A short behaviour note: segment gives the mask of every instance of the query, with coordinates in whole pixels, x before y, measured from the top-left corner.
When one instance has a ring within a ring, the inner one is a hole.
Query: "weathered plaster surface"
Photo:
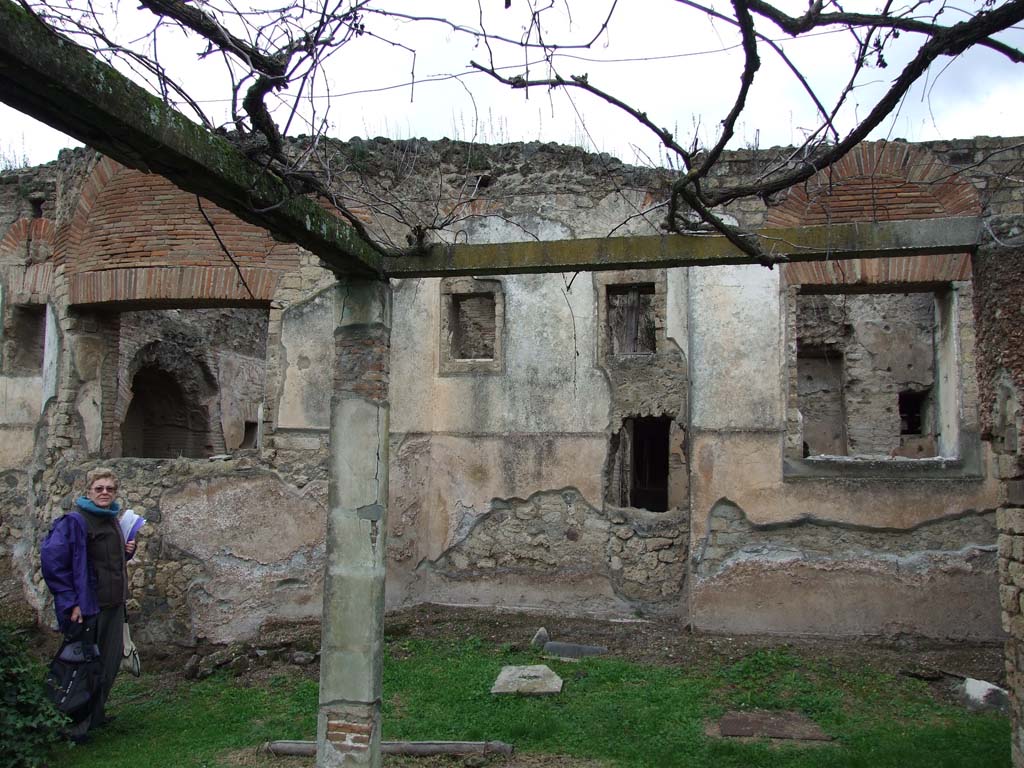
[[[45,407],[46,403],[57,396],[58,367],[60,360],[61,339],[59,333],[56,314],[52,306],[48,304],[46,308],[45,331],[45,342],[43,368],[41,386],[41,407]]]
[[[285,311],[282,322],[281,345],[283,349],[283,382],[278,409],[278,427],[282,429],[327,429],[330,422],[330,387],[325,385],[324,363],[331,358],[333,350],[333,333],[337,323],[337,292],[331,288],[318,293],[307,300],[292,306]]]
[[[17,377],[5,376],[0,378],[0,423],[8,425],[34,426],[38,420],[41,406],[42,376],[23,376]]]
[[[689,317],[689,341],[692,388],[691,422],[694,429],[712,430],[779,430],[785,414],[782,393],[783,354],[778,272],[751,266],[723,266],[690,270]]]
[[[957,516],[967,511],[994,510],[1003,492],[996,478],[872,478],[784,479],[781,471],[783,440],[781,433],[771,434],[745,433],[717,434],[701,431],[693,436],[692,477],[693,536],[695,541],[705,534],[707,513],[719,499],[727,498],[743,509],[751,521],[757,524],[783,523],[808,518],[890,530],[907,529],[927,521]]]
[[[691,594],[691,619],[695,625],[707,631],[831,636],[898,635],[903,633],[953,640],[996,640],[1003,636],[998,624],[993,619],[997,581],[992,572],[993,554],[973,551],[965,555],[923,555],[916,560],[917,569],[908,571],[901,562],[850,557],[828,563],[771,562],[759,558],[740,563],[708,585],[695,585]]]
[[[400,563],[409,560],[414,567],[424,559],[435,559],[460,539],[476,520],[490,510],[492,500],[529,496],[537,489],[574,487],[590,506],[600,506],[602,470],[606,447],[604,435],[482,435],[408,434],[401,437],[392,432],[393,484],[391,505],[392,557]]]
[[[580,277],[568,285],[571,276],[558,274],[502,278],[505,297],[505,358],[503,375],[476,374],[436,376],[440,300],[437,279],[407,280],[395,285],[396,308],[393,332],[392,401],[394,405],[393,431],[398,433],[431,431],[478,434],[516,432],[599,432],[607,427],[609,400],[607,381],[593,363],[596,345],[593,308],[594,296],[589,281]]]
[[[190,583],[187,594],[193,637],[204,637],[213,642],[228,642],[236,638],[252,636],[268,618],[307,619],[321,615],[321,575],[317,564],[322,562],[324,542],[323,505],[314,498],[302,495],[270,474],[250,474],[243,483],[229,476],[198,480],[183,487],[168,490],[160,499],[162,546],[174,548],[185,561],[193,561],[204,575]]]
[[[697,579],[691,592],[694,622],[707,629],[725,631],[789,632],[823,635],[895,634],[910,632],[951,639],[998,639],[1002,634],[992,608],[994,603],[995,515],[993,511],[925,522],[905,530],[868,528],[858,524],[840,524],[817,517],[783,523],[754,525],[738,505],[723,499],[713,506],[707,520],[707,531],[693,557]]]

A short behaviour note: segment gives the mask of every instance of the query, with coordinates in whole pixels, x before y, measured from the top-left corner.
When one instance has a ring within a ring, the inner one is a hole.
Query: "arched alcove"
[[[120,426],[122,455],[149,458],[204,458],[224,451],[223,439],[215,412],[218,392],[216,381],[204,361],[184,353],[178,345],[170,342],[156,342],[144,348],[128,371],[130,397]]]
[[[166,458],[179,456],[200,457],[210,454],[205,444],[209,428],[199,409],[189,404],[184,392],[172,375],[153,366],[145,366],[137,372],[132,383],[134,395],[122,426],[122,444],[125,455],[152,458]]]
[[[171,458],[181,456],[192,458],[202,458],[212,455],[213,449],[208,409],[202,404],[193,401],[171,373],[151,364],[139,369],[132,381],[133,397],[122,425],[122,444],[124,455],[151,458]]]

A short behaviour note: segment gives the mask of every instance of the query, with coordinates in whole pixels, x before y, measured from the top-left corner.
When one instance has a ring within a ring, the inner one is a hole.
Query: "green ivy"
[[[4,744],[0,761],[1,768],[34,768],[41,765],[49,750],[50,745],[61,739],[60,734],[66,720],[54,707],[45,694],[44,685],[45,669],[29,655],[25,641],[10,625],[0,624],[0,734]]]

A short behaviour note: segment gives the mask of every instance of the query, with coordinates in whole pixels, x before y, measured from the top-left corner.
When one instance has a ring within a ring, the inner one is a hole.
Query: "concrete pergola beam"
[[[282,181],[240,153],[232,144],[193,122],[135,84],[77,44],[59,36],[9,0],[0,0],[0,101],[78,139],[130,167],[163,175],[183,190],[203,196],[250,223],[296,243],[318,255],[331,269],[343,274],[380,275],[381,257],[347,224],[310,199],[293,194]]]
[[[614,270],[742,264],[757,264],[757,260],[742,252],[719,234],[693,233],[660,236],[604,238],[470,245],[435,245],[423,254],[385,258],[385,274],[395,278],[416,277]],[[762,229],[753,234],[765,252],[781,263],[789,262],[927,255],[931,254],[973,252],[978,246],[981,223],[975,216],[957,218],[836,224],[825,226]]]

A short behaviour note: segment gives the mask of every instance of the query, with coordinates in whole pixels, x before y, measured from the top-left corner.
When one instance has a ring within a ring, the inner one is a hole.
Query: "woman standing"
[[[102,687],[95,698],[90,716],[72,726],[69,732],[71,739],[82,744],[87,738],[88,731],[106,723],[105,704],[121,662],[123,647],[123,629],[128,589],[126,561],[134,555],[137,542],[124,540],[118,521],[119,506],[115,500],[118,489],[118,479],[110,468],[98,468],[88,473],[86,494],[76,500],[71,511],[55,522],[41,549],[41,562],[44,579],[53,595],[58,622],[63,633],[74,623],[84,623],[94,628],[103,670]]]

